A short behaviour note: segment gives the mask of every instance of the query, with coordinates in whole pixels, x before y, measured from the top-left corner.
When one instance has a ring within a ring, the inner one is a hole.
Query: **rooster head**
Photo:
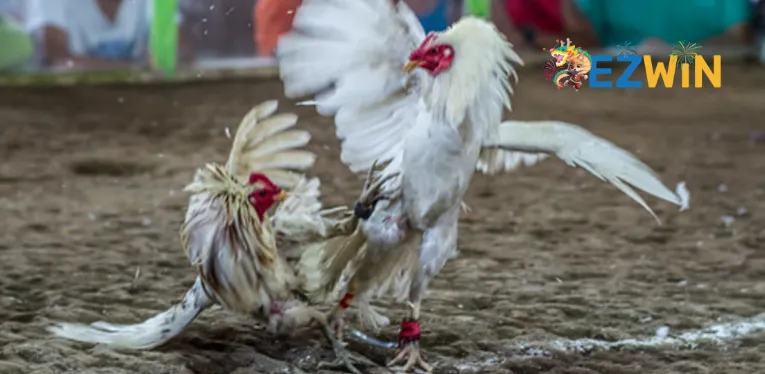
[[[436,34],[431,32],[423,41],[420,46],[411,53],[408,60],[403,69],[408,73],[419,67],[427,71],[434,76],[450,67],[454,59],[454,49],[451,45],[443,43],[439,43],[436,38]]]
[[[517,74],[512,64],[523,65],[522,61],[506,38],[491,22],[472,16],[465,16],[444,31],[428,34],[417,48],[410,54],[409,59],[403,67],[404,71],[411,73],[415,68],[420,68],[430,73],[432,79],[421,79],[424,84],[421,93],[426,102],[433,110],[441,112],[445,119],[452,124],[460,124],[475,103],[490,103],[486,98],[496,99],[509,109],[512,90],[509,80],[512,76],[517,81]],[[501,110],[492,112],[494,116],[501,116]]]
[[[284,190],[274,183],[266,176],[260,173],[252,173],[249,178],[249,184],[255,186],[255,188],[248,196],[248,200],[255,210],[258,216],[262,221],[265,214],[274,204],[287,198],[287,194]]]

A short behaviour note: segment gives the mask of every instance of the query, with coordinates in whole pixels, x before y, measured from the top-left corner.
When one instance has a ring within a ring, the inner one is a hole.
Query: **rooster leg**
[[[348,283],[345,294],[333,310],[329,313],[328,318],[329,324],[338,340],[343,341],[344,323],[345,312],[349,308],[351,303],[355,297],[357,290],[361,289],[360,286],[358,277],[354,276]]]
[[[349,307],[351,302],[355,296],[355,293],[350,287],[347,292],[336,306],[330,313],[328,317],[329,325],[336,337],[340,342],[343,342],[344,320],[345,312]]]
[[[399,337],[399,344],[400,352],[387,365],[392,366],[406,359],[404,366],[400,369],[407,372],[417,366],[428,372],[432,372],[432,367],[425,362],[420,351],[420,325],[419,321],[421,301],[429,283],[441,270],[452,253],[456,250],[457,238],[457,226],[459,211],[459,205],[454,210],[446,214],[439,219],[434,227],[425,230],[420,250],[417,270],[410,286],[409,299],[411,310],[409,318],[402,321]]]
[[[323,362],[319,363],[319,369],[326,368],[344,368],[355,374],[362,374],[354,365],[354,363],[362,364],[368,366],[379,366],[368,358],[350,353],[346,349],[344,344],[336,338],[325,316],[321,313],[317,311],[314,311],[313,319],[321,325],[322,332],[331,345],[332,345],[336,360],[332,362]]]
[[[408,372],[417,366],[429,373],[432,372],[432,368],[424,359],[420,351],[420,326],[419,321],[420,301],[415,302],[410,302],[411,311],[410,316],[401,323],[401,330],[399,334],[399,345],[400,351],[386,366],[391,367],[406,359],[404,366],[400,368],[401,371]]]

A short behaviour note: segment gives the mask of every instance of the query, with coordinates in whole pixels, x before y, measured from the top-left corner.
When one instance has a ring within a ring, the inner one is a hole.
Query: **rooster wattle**
[[[577,126],[560,123],[501,122],[504,108],[510,109],[511,77],[518,78],[513,65],[523,62],[494,24],[472,17],[464,17],[444,32],[425,34],[413,11],[403,2],[393,3],[389,0],[307,0],[297,9],[293,30],[279,39],[277,58],[287,97],[316,96],[313,102],[320,114],[334,116],[337,137],[342,141],[341,160],[354,172],[368,171],[376,160],[388,161],[380,176],[400,174],[382,187],[391,198],[358,210],[365,238],[349,244],[344,249],[364,253],[355,265],[346,296],[336,308],[335,321],[342,321],[342,312],[354,297],[365,306],[370,297],[392,289],[397,296],[407,298],[413,310],[401,326],[399,353],[388,365],[405,360],[404,371],[418,365],[430,371],[419,352],[420,324],[420,305],[428,285],[457,250],[458,221],[462,199],[476,170],[490,174],[536,163],[550,153],[573,165],[579,166],[614,185],[654,214],[628,184],[674,204],[685,205],[683,199],[664,186],[649,168],[627,152]],[[339,276],[343,261],[354,257],[349,253],[328,260],[335,270],[324,274]],[[383,320],[370,314],[369,321],[376,322]]]
[[[288,333],[315,322],[320,324],[325,335],[332,343],[340,364],[357,373],[353,361],[373,365],[372,361],[347,353],[329,327],[326,316],[315,309],[315,305],[327,301],[333,290],[316,283],[326,278],[321,261],[356,232],[359,220],[345,207],[323,210],[318,198],[320,181],[316,178],[308,179],[298,172],[308,170],[315,163],[315,154],[299,149],[309,142],[310,134],[306,131],[291,129],[298,122],[295,114],[275,114],[277,102],[269,101],[254,108],[247,114],[238,128],[228,160],[225,165],[211,163],[196,171],[193,181],[184,190],[192,193],[184,222],[180,230],[181,242],[192,265],[198,268],[198,276],[181,301],[167,310],[139,324],[121,325],[99,322],[90,325],[60,323],[48,329],[57,336],[84,342],[101,343],[130,349],[150,349],[163,344],[180,333],[205,309],[216,303],[231,311],[258,318],[266,323],[269,331],[277,333]],[[366,185],[360,201],[376,200],[382,179]]]

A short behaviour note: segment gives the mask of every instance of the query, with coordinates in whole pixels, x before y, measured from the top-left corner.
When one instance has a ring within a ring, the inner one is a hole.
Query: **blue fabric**
[[[448,0],[439,0],[433,10],[429,13],[425,15],[417,15],[426,33],[433,31],[436,32],[442,31],[448,28],[449,24],[448,15]]]
[[[590,21],[603,46],[610,47],[628,42],[636,45],[648,38],[658,38],[670,44],[684,41],[697,43],[722,34],[734,25],[750,20],[750,6],[748,0],[608,0],[575,0],[577,5]]]
[[[122,40],[112,40],[100,43],[90,50],[88,54],[93,57],[112,60],[132,60],[133,56],[133,42]]]

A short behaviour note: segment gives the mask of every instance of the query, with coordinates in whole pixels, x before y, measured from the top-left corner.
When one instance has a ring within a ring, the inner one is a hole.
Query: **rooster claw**
[[[363,204],[368,205],[378,199],[382,185],[394,178],[400,175],[400,172],[396,172],[381,176],[378,173],[383,171],[390,163],[390,160],[378,165],[378,161],[375,161],[369,170],[364,183],[363,191],[359,199]]]
[[[368,358],[350,353],[345,347],[346,344],[336,338],[329,327],[330,326],[325,326],[323,330],[325,337],[331,342],[336,359],[330,362],[323,361],[318,364],[319,369],[327,368],[328,369],[345,369],[354,374],[362,374],[362,372],[357,369],[354,364],[361,364],[367,366],[380,366]]]
[[[433,369],[424,359],[419,349],[419,344],[416,342],[412,342],[405,345],[401,350],[386,366],[394,370],[404,372],[408,372],[417,367],[419,367],[427,373],[431,373]],[[403,367],[393,366],[398,363],[407,359]]]
[[[369,219],[374,209],[377,202],[383,200],[390,200],[397,199],[400,195],[400,191],[394,191],[382,192],[383,185],[392,179],[399,176],[401,172],[396,172],[381,176],[375,172],[381,172],[376,161],[370,169],[365,181],[362,192],[357,201],[354,208],[354,216],[361,219]]]
[[[380,366],[368,359],[360,356],[349,353],[344,349],[341,351],[335,350],[335,355],[338,357],[333,361],[323,361],[318,364],[318,369],[330,369],[330,370],[344,369],[354,374],[363,374],[354,364],[361,364],[365,366]]]

